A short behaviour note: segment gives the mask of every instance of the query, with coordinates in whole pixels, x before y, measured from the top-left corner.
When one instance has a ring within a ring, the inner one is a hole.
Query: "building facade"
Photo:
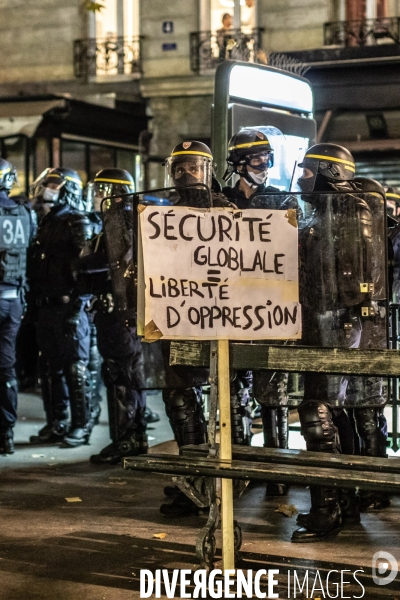
[[[132,152],[131,159],[124,158],[124,165],[135,171],[138,154],[145,165],[145,175],[136,173],[141,185],[162,185],[162,161],[175,145],[186,138],[194,138],[209,142],[211,135],[211,114],[215,68],[221,61],[231,59],[285,64],[284,55],[294,55],[301,63],[311,64],[309,51],[333,49],[357,45],[351,27],[345,37],[338,23],[373,22],[372,33],[379,33],[374,25],[392,16],[394,26],[400,13],[400,0],[176,0],[170,3],[160,0],[60,0],[1,0],[2,11],[1,30],[3,65],[0,75],[0,110],[2,150],[10,156],[17,156],[19,140],[12,153],[13,134],[22,132],[10,126],[15,111],[7,118],[10,101],[27,99],[17,110],[18,118],[28,116],[34,100],[43,97],[69,98],[105,110],[90,125],[82,118],[82,141],[76,132],[77,123],[67,131],[51,129],[51,139],[46,141],[47,154],[41,160],[52,164],[69,162],[79,166],[86,179],[100,161],[91,157],[91,145],[117,149],[103,152],[106,166],[121,164],[117,150]],[[386,46],[392,60],[400,44],[395,32],[390,38],[380,37],[379,43],[371,39],[363,42],[372,57],[370,46]],[[109,109],[122,125],[108,132],[104,127]],[[26,180],[33,178],[41,162],[32,160],[32,168],[25,168]],[[323,89],[314,73],[316,104]],[[126,139],[127,125],[135,121],[130,140]],[[30,131],[28,137],[35,138],[37,131]],[[227,26],[223,24],[223,16],[228,16]],[[282,62],[275,63],[277,54]],[[24,156],[25,163],[32,158]]]

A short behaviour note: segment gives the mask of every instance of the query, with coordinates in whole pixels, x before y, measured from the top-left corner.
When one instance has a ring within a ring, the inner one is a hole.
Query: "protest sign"
[[[201,209],[178,207],[143,206],[140,210],[140,235],[143,257],[145,339],[228,339],[235,340],[297,339],[301,337],[301,314],[298,292],[298,231],[295,211],[251,209],[245,211],[223,208]]]

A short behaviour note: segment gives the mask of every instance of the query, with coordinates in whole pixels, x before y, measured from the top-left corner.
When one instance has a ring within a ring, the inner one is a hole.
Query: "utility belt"
[[[62,306],[70,303],[71,299],[71,297],[67,295],[63,295],[65,296],[45,297],[44,297],[36,299],[36,306],[40,308],[41,307],[46,307]]]

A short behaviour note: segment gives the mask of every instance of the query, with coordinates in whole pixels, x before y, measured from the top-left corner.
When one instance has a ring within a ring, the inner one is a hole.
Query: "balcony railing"
[[[215,69],[220,63],[226,60],[237,60],[249,62],[255,62],[257,57],[257,53],[261,48],[261,34],[263,30],[259,28],[247,31],[243,29],[239,30],[234,29],[223,32],[219,31],[215,32],[209,31],[194,32],[190,34],[191,60],[191,69],[195,72],[202,72]]]
[[[359,47],[371,45],[400,43],[400,17],[383,18],[348,21],[330,22],[324,24],[324,45],[328,46],[333,45],[348,47]]]
[[[103,39],[95,38],[89,38],[74,41],[74,72],[76,77],[82,77],[86,78],[100,76],[126,75],[141,74],[141,37],[119,37],[118,36]]]

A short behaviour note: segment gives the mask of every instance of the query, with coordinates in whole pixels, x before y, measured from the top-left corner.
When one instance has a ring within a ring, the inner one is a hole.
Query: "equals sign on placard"
[[[219,270],[208,270],[207,273],[207,281],[214,283],[219,283],[221,280],[221,278],[215,276],[221,274],[221,271]]]

